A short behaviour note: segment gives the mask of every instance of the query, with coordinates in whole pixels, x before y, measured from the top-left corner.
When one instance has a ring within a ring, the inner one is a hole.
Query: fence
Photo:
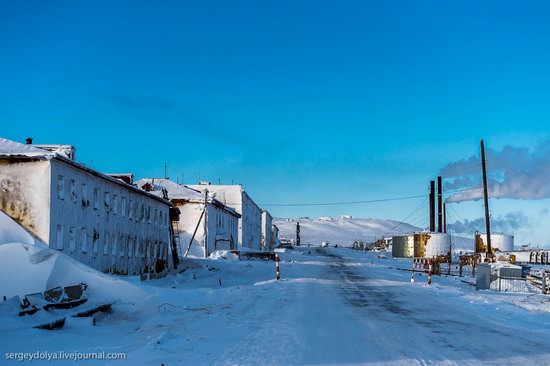
[[[498,291],[516,293],[533,293],[542,294],[549,293],[547,286],[545,292],[541,284],[529,276],[526,278],[504,277],[499,277],[494,281],[491,282],[491,289]]]

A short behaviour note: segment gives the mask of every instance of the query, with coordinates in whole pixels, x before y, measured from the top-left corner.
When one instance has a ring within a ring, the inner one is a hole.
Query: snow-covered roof
[[[170,203],[162,198],[162,196],[151,194],[140,189],[108,175],[90,168],[69,158],[64,154],[35,147],[29,144],[22,144],[8,139],[0,138],[0,157],[15,157],[19,158],[23,157],[47,159],[50,160],[55,158],[71,165],[77,168],[104,179],[123,186],[134,191],[150,196],[155,199],[169,205]]]
[[[153,191],[158,191],[164,188],[167,190],[168,196],[171,199],[179,199],[204,202],[204,194],[196,190],[190,188],[184,185],[180,185],[168,179],[156,178],[145,178],[141,179],[135,183],[138,187],[143,189],[143,186],[148,183],[153,186]]]
[[[19,143],[8,139],[0,138],[0,156],[14,156],[31,157],[52,158],[56,156],[56,152],[54,152],[39,148],[32,145],[24,144]]]
[[[144,178],[134,183],[142,190],[146,184],[150,184],[153,190],[148,193],[155,194],[155,192],[161,192],[164,188],[167,192],[169,200],[183,200],[191,202],[204,203],[204,193],[189,187],[185,185],[181,185],[168,179],[158,178]],[[208,202],[224,208],[226,210],[236,215],[237,214],[234,209],[227,206],[217,199],[210,195],[208,197]]]

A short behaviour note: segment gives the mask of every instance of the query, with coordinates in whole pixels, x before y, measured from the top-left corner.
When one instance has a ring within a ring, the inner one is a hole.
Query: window
[[[96,211],[99,207],[99,197],[100,191],[98,188],[94,188],[93,195],[93,207]]]
[[[118,197],[115,193],[115,195],[113,195],[113,200],[112,204],[113,208],[113,214],[115,214],[115,216],[118,212]]]
[[[110,197],[110,193],[106,191],[104,194],[104,205],[106,212],[110,212],[111,206]]]
[[[99,253],[98,252],[98,242],[100,238],[100,235],[98,230],[94,229],[94,233],[92,245],[92,252],[95,254]]]
[[[69,248],[71,252],[75,252],[76,250],[76,228],[74,227],[70,227],[69,232]]]
[[[57,195],[58,199],[63,200],[64,198],[64,179],[62,175],[58,175],[57,178]]]
[[[155,207],[154,214],[154,224],[158,224],[158,211]]]
[[[130,198],[128,206],[128,217],[131,221],[133,218],[133,209],[134,207],[133,202]]]
[[[58,250],[62,250],[63,248],[63,226],[59,224],[58,223],[56,230],[56,247]]]
[[[130,236],[128,239],[127,248],[127,253],[129,259],[132,256],[133,246],[132,238]]]
[[[82,254],[87,252],[87,239],[86,228],[82,228],[81,230],[80,239],[80,246]]]
[[[127,201],[126,197],[122,197],[121,200],[121,215],[124,217],[126,217],[127,207]]]
[[[76,183],[74,179],[71,179],[69,183],[69,193],[71,201],[75,202],[75,203],[77,202],[77,198]]]
[[[82,206],[84,207],[88,207],[89,205],[88,196],[87,187],[85,183],[82,183],[81,186],[81,194]]]
[[[148,206],[146,210],[146,219],[148,223],[151,223],[151,213],[150,206]]]
[[[109,234],[106,230],[104,233],[103,255],[108,255],[109,251]]]

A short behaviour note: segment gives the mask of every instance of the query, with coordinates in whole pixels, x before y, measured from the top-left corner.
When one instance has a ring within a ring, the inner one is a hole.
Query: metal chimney
[[[437,200],[438,216],[438,226],[437,231],[440,233],[444,232],[443,231],[443,219],[442,198],[442,177],[438,175],[437,180],[437,187],[438,193],[437,191],[438,198],[437,196],[438,202]]]
[[[32,145],[33,141],[33,138],[29,137],[28,136],[25,140],[25,143],[28,145]]]
[[[435,232],[435,181],[431,180],[430,183],[429,204],[429,231],[431,232]]]

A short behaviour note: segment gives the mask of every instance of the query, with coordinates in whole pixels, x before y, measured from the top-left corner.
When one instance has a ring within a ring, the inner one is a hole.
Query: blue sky
[[[498,1],[367,1],[363,2],[277,1],[188,1],[0,2],[0,116],[2,136],[20,141],[31,135],[37,143],[74,143],[79,160],[103,171],[132,171],[138,177],[163,175],[163,162],[168,161],[168,172],[174,179],[183,173],[188,184],[202,180],[242,183],[259,203],[349,201],[425,194],[427,183],[445,164],[476,154],[481,136],[495,150],[507,145],[528,147],[547,140],[550,111],[550,42],[549,3]],[[351,214],[356,216],[402,219],[420,203],[416,200],[379,204],[319,207],[274,207],[270,210],[277,216],[309,216]],[[548,200],[535,201],[500,199],[491,204],[494,216],[522,209],[530,218],[531,226],[516,233],[520,241],[547,243],[550,232],[543,223]],[[461,217],[474,219],[483,215],[480,202],[468,202],[455,206]]]

